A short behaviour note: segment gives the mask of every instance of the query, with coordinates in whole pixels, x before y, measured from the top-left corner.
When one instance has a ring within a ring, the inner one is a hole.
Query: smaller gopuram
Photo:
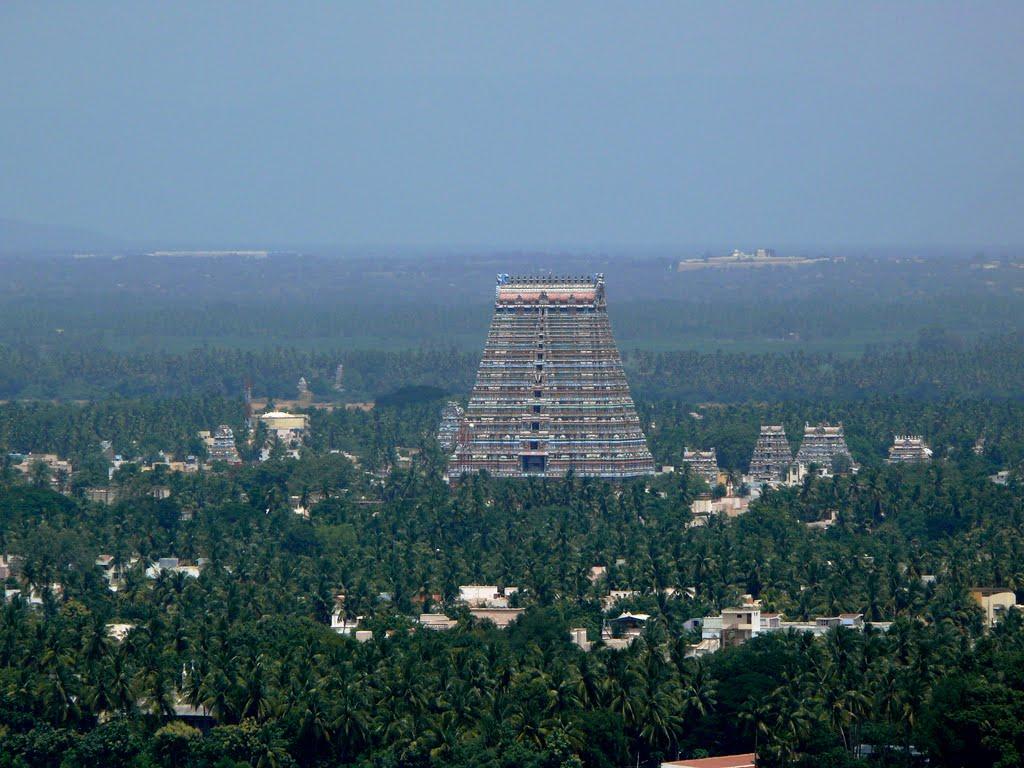
[[[932,450],[928,448],[921,436],[903,435],[895,435],[893,444],[890,448],[887,462],[891,464],[906,463],[920,463],[929,461],[932,456]]]
[[[762,425],[760,431],[750,463],[749,474],[751,481],[759,483],[776,482],[782,480],[793,461],[791,449],[783,425]]]
[[[715,448],[706,451],[692,450],[684,447],[683,456],[683,464],[688,467],[696,475],[703,479],[712,487],[717,486],[719,470]]]
[[[823,423],[816,425],[806,424],[802,441],[796,457],[797,463],[807,466],[814,464],[820,467],[831,468],[837,460],[846,459],[850,466],[854,465],[853,460],[846,443],[842,424],[832,425]]]

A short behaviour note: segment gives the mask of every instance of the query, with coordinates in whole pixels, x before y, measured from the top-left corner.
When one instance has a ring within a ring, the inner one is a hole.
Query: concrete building
[[[118,499],[118,488],[107,485],[102,485],[97,487],[85,488],[85,498],[91,502],[95,502],[99,504],[115,504]]]
[[[9,554],[0,554],[0,580],[6,580],[7,578],[19,576],[21,572],[21,567],[24,559],[19,555]]]
[[[526,610],[521,608],[493,607],[475,607],[470,609],[470,614],[476,619],[480,621],[489,621],[495,624],[498,629],[505,629]]]
[[[460,585],[459,590],[459,601],[473,608],[509,608],[509,598],[518,592],[518,587],[500,587],[492,585]]]
[[[106,623],[105,628],[108,635],[115,643],[121,643],[136,626],[134,623]]]
[[[625,612],[616,617],[606,621],[603,626],[601,637],[603,642],[611,648],[620,649],[627,647],[642,635],[644,629],[651,616],[644,613],[633,613]]]
[[[346,617],[342,608],[338,608],[332,613],[331,620],[331,626],[332,630],[341,635],[350,636],[354,637],[359,628],[360,623],[364,617],[360,616],[353,618]]]
[[[435,630],[448,630],[454,627],[458,622],[443,614],[435,613],[421,613],[417,620],[419,624],[425,628]]]
[[[752,497],[727,496],[717,499],[705,497],[695,499],[691,504],[691,511],[694,516],[705,518],[713,514],[720,514],[730,517],[736,517],[748,511],[750,502]]]
[[[720,641],[722,647],[731,647],[743,644],[762,632],[761,617],[761,605],[759,600],[753,600],[747,595],[742,606],[721,610],[721,628]]]
[[[309,417],[305,414],[293,414],[281,411],[271,411],[259,415],[258,417],[266,426],[270,430],[280,432],[296,431],[301,432],[308,429]]]
[[[816,625],[828,629],[835,627],[843,627],[851,629],[863,629],[864,625],[864,617],[862,613],[842,613],[837,616],[831,617],[818,617],[814,620]]]
[[[978,604],[984,612],[986,625],[990,627],[999,621],[1009,609],[1016,605],[1016,594],[1012,589],[1005,587],[975,587],[968,590],[971,596]]]
[[[205,559],[201,558],[196,564],[181,561],[176,557],[162,557],[157,559],[156,563],[146,568],[145,573],[146,577],[152,579],[158,579],[163,573],[182,574],[191,578],[199,578],[202,570],[205,565]]]
[[[570,643],[571,642],[585,652],[591,650],[593,643],[588,638],[587,628],[583,627],[574,627],[569,630]]]
[[[68,488],[73,469],[71,462],[61,458],[57,454],[49,453],[35,453],[31,452],[27,454],[10,454],[13,468],[28,478],[32,478],[34,473],[40,465],[45,466],[50,487],[58,491],[63,491]]]
[[[824,637],[832,628],[840,627],[861,632],[868,626],[880,631],[888,631],[892,622],[866,622],[862,613],[843,613],[836,616],[818,617],[808,621],[785,621],[782,614],[775,612],[762,612],[760,601],[752,599],[750,595],[744,595],[742,606],[722,610],[720,615],[689,619],[684,624],[684,628],[691,632],[700,631],[701,642],[688,646],[687,656],[699,656],[714,652],[724,647],[730,647],[742,644],[762,634],[781,631],[806,633],[816,637]]]

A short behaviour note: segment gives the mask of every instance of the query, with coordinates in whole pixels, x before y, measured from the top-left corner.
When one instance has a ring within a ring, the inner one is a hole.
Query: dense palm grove
[[[718,445],[725,468],[741,472],[762,420],[783,421],[795,437],[804,420],[842,418],[862,472],[768,493],[741,518],[688,529],[690,500],[706,486],[685,473],[617,486],[578,478],[559,482],[499,482],[480,476],[451,489],[441,481],[442,458],[430,437],[440,403],[407,403],[372,411],[315,412],[304,457],[191,476],[120,471],[121,499],[111,507],[84,501],[83,486],[103,480],[93,445],[101,436],[123,446],[189,447],[195,427],[242,419],[241,403],[212,397],[70,405],[6,405],[0,411],[5,447],[76,450],[96,468],[76,478],[70,499],[4,469],[0,499],[0,550],[24,555],[21,582],[40,585],[36,607],[12,598],[0,611],[0,766],[435,765],[439,766],[654,766],[663,758],[756,750],[763,765],[1018,765],[1024,756],[1024,629],[1015,613],[989,633],[966,587],[1024,583],[1024,505],[1019,484],[993,484],[987,475],[1024,458],[1022,406],[1013,402],[879,399],[701,407],[667,399],[640,402],[658,459],[676,462],[683,445]],[[887,633],[836,628],[825,639],[775,633],[701,659],[685,658],[694,637],[682,623],[736,603],[746,593],[793,619],[852,612],[895,623]],[[438,596],[449,603],[467,582],[518,585],[528,611],[506,631],[466,615],[448,633],[417,628],[412,619]],[[586,627],[595,640],[605,617],[627,609],[654,615],[642,638],[622,652],[600,646],[586,653],[569,642],[569,627]],[[892,429],[924,431],[940,459],[927,466],[887,466],[881,461]],[[143,575],[145,564],[163,555],[210,559],[200,577]],[[374,631],[368,643],[336,635],[328,626],[338,593],[344,593],[343,612]],[[93,562],[103,552],[128,565],[124,589],[111,593]],[[383,482],[365,470],[390,464],[398,445],[421,447],[411,470],[394,470]],[[200,731],[172,716],[176,703],[207,711],[214,727]],[[317,497],[307,521],[291,513],[289,497]],[[611,588],[641,593],[606,610],[599,599]],[[837,523],[825,533],[805,526],[838,509]],[[133,624],[123,641],[110,637],[107,623]],[[157,501],[147,491],[156,483],[169,485],[171,497]],[[354,451],[364,464],[358,468],[331,449]],[[607,566],[606,579],[591,583],[593,565]],[[981,456],[972,449],[978,436],[987,438]]]
[[[861,472],[765,493],[744,516],[691,528],[690,503],[708,487],[684,472],[618,485],[588,480],[501,482],[481,476],[448,488],[434,434],[443,399],[468,392],[478,363],[494,273],[509,270],[506,256],[437,259],[270,256],[266,259],[6,258],[0,294],[0,450],[7,453],[53,452],[72,461],[75,472],[58,495],[43,474],[20,475],[9,457],[0,464],[0,553],[22,556],[0,606],[0,768],[314,766],[517,768],[652,768],[664,759],[756,750],[762,766],[1016,766],[1024,763],[1024,626],[1015,611],[988,630],[968,587],[1024,588],[1024,498],[1018,472],[1024,459],[1024,350],[1019,259],[978,255],[975,259],[870,257],[831,260],[807,269],[673,272],[673,259],[558,258],[566,273],[607,272],[612,322],[655,461],[678,467],[683,448],[716,448],[720,467],[739,479],[762,424],[783,424],[795,447],[805,422],[841,422]],[[688,657],[687,619],[715,614],[749,594],[793,621],[849,611],[893,624],[888,631],[835,628],[822,638],[775,632],[698,659]],[[242,391],[247,380],[257,398],[290,399],[302,375],[318,400],[377,401],[373,411],[309,408],[310,426],[300,458],[256,462],[265,434],[247,432]],[[223,423],[234,429],[245,465],[185,475],[127,465],[108,478],[110,451],[148,464],[161,454],[205,456],[198,432]],[[517,585],[524,614],[505,631],[477,620],[454,601],[461,584]],[[641,638],[624,650],[572,645],[568,629],[582,627],[598,642],[604,621],[626,610],[652,615]],[[928,466],[888,466],[884,459],[894,433],[922,434],[935,453]],[[199,577],[144,570],[165,555],[206,563]],[[440,606],[459,621],[449,632],[419,628],[414,617]],[[335,610],[374,634],[364,643],[329,627]],[[122,589],[111,591],[95,562],[104,553],[125,571]],[[87,501],[87,492],[109,484],[120,494],[111,506]],[[548,268],[548,255],[516,255],[524,271]],[[334,389],[338,363],[344,366],[343,392]],[[989,480],[999,470],[1012,470],[1005,485]],[[807,526],[836,515],[827,531]],[[609,605],[609,589],[631,594]],[[185,722],[183,709],[209,716]]]

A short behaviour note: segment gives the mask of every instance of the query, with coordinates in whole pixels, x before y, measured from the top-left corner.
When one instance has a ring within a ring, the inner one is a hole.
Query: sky
[[[0,1],[0,218],[87,229],[154,246],[279,246],[289,244],[617,248],[724,246],[1019,246],[1024,238],[1024,2],[755,3],[542,2],[387,3],[56,2]]]

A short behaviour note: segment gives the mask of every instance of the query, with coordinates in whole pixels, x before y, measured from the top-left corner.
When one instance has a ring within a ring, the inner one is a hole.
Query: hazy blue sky
[[[0,216],[91,229],[150,243],[262,243],[566,245],[597,247],[690,244],[1024,244],[1024,2],[826,3],[403,3],[19,2],[0,2]]]

